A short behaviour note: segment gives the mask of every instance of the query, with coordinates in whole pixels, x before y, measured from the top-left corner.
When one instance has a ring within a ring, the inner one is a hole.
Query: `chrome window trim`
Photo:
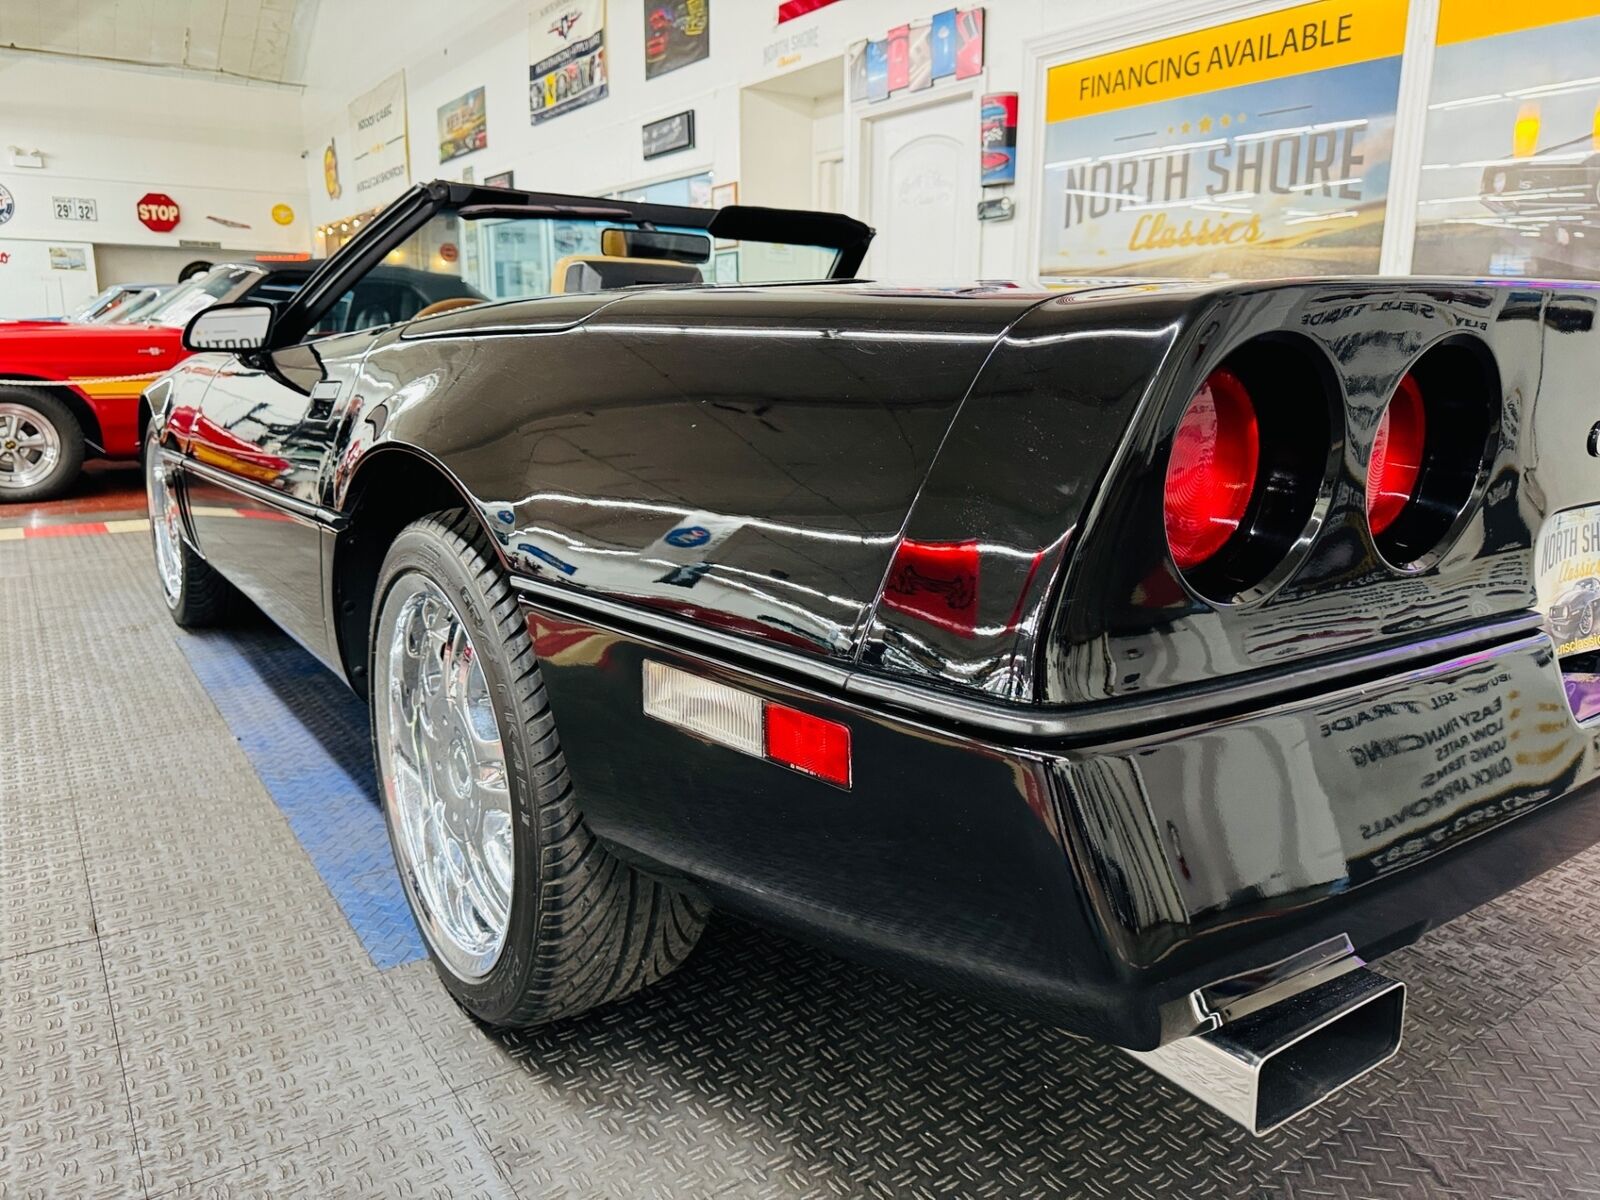
[[[348,518],[339,512],[279,493],[268,487],[239,477],[168,450],[162,450],[163,458],[167,463],[206,481],[222,487],[284,513],[338,531],[348,523]]]

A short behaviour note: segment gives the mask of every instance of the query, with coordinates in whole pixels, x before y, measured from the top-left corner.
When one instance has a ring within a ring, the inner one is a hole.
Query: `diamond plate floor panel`
[[[0,643],[0,668],[36,686],[0,694],[0,1198],[49,1197],[960,1197],[1528,1197],[1600,1195],[1600,850],[1594,850],[1383,961],[1412,987],[1406,1043],[1399,1057],[1310,1117],[1256,1140],[1112,1050],[915,986],[730,919],[715,920],[692,960],[666,984],[605,1010],[531,1034],[495,1035],[462,1014],[416,949],[403,912],[388,950],[370,940],[380,902],[351,902],[363,887],[397,896],[372,790],[361,708],[289,641],[252,623],[203,640],[174,631],[155,592],[146,538],[106,536],[0,543],[0,602],[12,637]]]

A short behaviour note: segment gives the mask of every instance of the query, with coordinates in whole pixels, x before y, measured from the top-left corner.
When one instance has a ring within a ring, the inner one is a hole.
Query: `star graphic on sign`
[[[1168,135],[1173,135],[1176,131],[1175,126],[1169,125],[1167,131]]]
[[[1190,132],[1191,128],[1190,122],[1186,121],[1181,124],[1181,132],[1186,134]]]
[[[1222,128],[1227,128],[1231,123],[1232,119],[1229,114],[1223,114],[1218,122]]]
[[[1212,121],[1210,117],[1204,117],[1199,123],[1198,130],[1202,133],[1209,132],[1212,126]]]

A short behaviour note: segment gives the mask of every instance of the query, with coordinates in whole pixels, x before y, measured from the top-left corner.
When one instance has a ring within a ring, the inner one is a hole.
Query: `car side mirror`
[[[191,351],[227,351],[244,352],[262,349],[267,346],[275,309],[271,306],[257,301],[214,305],[202,310],[190,320],[183,333],[182,346]]]

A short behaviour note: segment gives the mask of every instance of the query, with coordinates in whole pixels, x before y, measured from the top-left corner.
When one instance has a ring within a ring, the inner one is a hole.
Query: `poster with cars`
[[[1087,276],[1251,277],[1375,272],[1379,265],[1407,10],[1406,0],[1318,0],[1304,5],[1054,67],[1048,71],[1037,269],[1045,280]]]
[[[1538,608],[1544,613],[1549,632],[1563,657],[1588,651],[1600,650],[1600,506],[1588,506],[1552,514],[1540,531],[1536,550],[1535,579]]]
[[[648,81],[707,58],[709,54],[709,16],[710,0],[647,0],[644,9],[645,31],[645,74]]]
[[[981,150],[981,182],[984,187],[1013,184],[1016,177],[1016,140],[1019,100],[1017,92],[988,93],[982,97],[980,136]]]
[[[1442,0],[1428,108],[1412,265],[1412,272],[1426,274],[1600,278],[1600,0],[1574,0],[1538,5],[1490,5],[1477,0]]]
[[[353,100],[348,107],[350,137],[353,147],[351,173],[354,180],[353,193],[363,208],[375,206],[399,195],[410,184],[405,83],[404,72],[397,72],[382,83]]]
[[[538,124],[605,98],[609,94],[605,42],[605,0],[547,0],[532,7],[530,30],[530,103],[531,123]]]
[[[487,131],[485,89],[481,85],[437,109],[439,149],[439,161],[443,163],[485,148],[487,144]]]

